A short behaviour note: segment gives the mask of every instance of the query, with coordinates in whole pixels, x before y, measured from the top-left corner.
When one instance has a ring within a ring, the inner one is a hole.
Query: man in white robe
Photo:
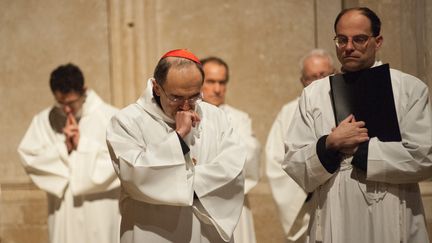
[[[225,96],[229,79],[229,68],[225,61],[217,57],[208,57],[201,60],[205,76],[204,83],[202,87],[203,96],[203,100],[218,107],[224,111],[232,124],[234,129],[238,132],[241,139],[246,147],[247,157],[244,169],[245,183],[245,200],[240,220],[234,232],[234,238],[236,243],[255,243],[256,241],[253,218],[248,199],[248,194],[253,187],[256,186],[260,177],[260,145],[252,130],[252,122],[248,114],[225,103]]]
[[[103,102],[99,96],[92,90],[86,90],[82,73],[78,67],[72,64],[68,64],[59,67],[52,72],[50,82],[51,89],[56,100],[56,105],[45,109],[34,117],[18,149],[25,169],[32,180],[40,189],[47,192],[48,202],[48,221],[49,241],[53,243],[73,243],[77,242],[90,243],[99,242],[114,243],[119,242],[120,213],[118,207],[119,187],[120,183],[110,162],[109,154],[105,140],[106,128],[111,117],[117,109]]]
[[[356,243],[371,242],[388,243],[401,242],[420,243],[429,242],[418,183],[432,175],[432,116],[427,86],[417,78],[394,69],[390,69],[390,74],[396,109],[402,140],[398,142],[383,142],[375,137],[369,137],[364,121],[357,121],[351,114],[336,127],[331,103],[329,77],[314,82],[304,89],[299,101],[299,108],[295,114],[288,132],[286,141],[287,151],[283,166],[287,173],[307,192],[313,193],[311,200],[314,210],[308,230],[308,242]],[[367,8],[344,9],[337,17],[334,25],[336,34],[335,40],[337,56],[342,65],[342,72],[348,73],[369,68],[382,64],[375,61],[375,56],[383,41],[380,31],[381,22],[374,12]]]
[[[283,106],[272,126],[268,136],[265,150],[266,152],[266,172],[278,211],[279,218],[281,222],[287,243],[296,242],[305,242],[306,236],[306,230],[308,226],[310,215],[309,209],[310,207],[310,200],[305,201],[307,197],[307,193],[282,169],[281,164],[284,158],[285,152],[284,139],[295,111],[298,105],[298,97]],[[305,87],[315,80],[325,77],[335,72],[332,57],[325,50],[319,49],[314,49],[310,51],[301,59],[300,64],[301,75],[300,80],[303,86]]]
[[[121,229],[121,243],[153,242],[233,242],[232,235],[240,216],[243,203],[244,179],[242,173],[246,155],[238,136],[234,131],[223,111],[212,105],[200,101],[204,74],[199,60],[189,51],[181,49],[167,52],[160,60],[155,69],[154,78],[148,80],[146,93],[134,103],[121,110],[113,119],[107,131],[107,139],[113,164],[121,181],[122,188],[121,205],[122,218]]]

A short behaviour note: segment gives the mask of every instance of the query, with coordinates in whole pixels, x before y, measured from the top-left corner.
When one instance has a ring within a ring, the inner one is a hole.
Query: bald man
[[[115,115],[107,131],[107,139],[113,163],[121,182],[122,198],[120,205],[122,214],[121,233],[121,243],[164,242],[192,242],[211,243],[233,242],[232,236],[242,210],[244,195],[244,187],[243,170],[246,154],[238,136],[233,130],[224,112],[213,106],[201,101],[201,88],[204,77],[201,63],[194,54],[186,50],[181,49],[167,52],[159,61],[155,69],[153,78],[149,79],[145,94],[139,98],[137,102],[128,106]]]

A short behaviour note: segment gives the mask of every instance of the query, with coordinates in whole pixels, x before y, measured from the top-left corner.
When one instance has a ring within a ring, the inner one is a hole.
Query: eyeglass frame
[[[82,101],[82,103],[84,103],[87,97],[87,96],[85,93],[81,95],[76,99],[75,100],[64,103],[61,103],[57,100],[55,100],[55,102],[54,106],[58,108],[61,108],[67,106],[71,107],[75,107],[78,103],[78,102]]]
[[[170,103],[173,104],[179,105],[185,103],[183,102],[187,101],[189,105],[194,104],[200,100],[204,99],[203,98],[203,96],[202,92],[198,92],[200,93],[194,97],[193,97],[186,99],[182,97],[180,98],[176,97],[174,98],[167,94],[163,87],[159,84],[157,82],[157,84],[162,90],[165,95]]]
[[[365,48],[368,44],[370,39],[378,37],[378,36],[369,35],[363,34],[358,34],[360,35],[355,35],[351,37],[350,37],[343,35],[336,35],[333,39],[334,42],[337,48],[341,49],[346,47],[350,40],[351,38],[352,45],[357,49],[361,49]],[[360,37],[367,37],[367,38],[364,42],[364,43],[359,44],[356,40],[355,42],[355,38],[359,38]],[[342,45],[338,44],[338,38],[343,37],[347,39],[346,41],[347,42]]]

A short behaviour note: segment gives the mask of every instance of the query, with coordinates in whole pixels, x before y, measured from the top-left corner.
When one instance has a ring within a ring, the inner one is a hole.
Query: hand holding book
[[[377,137],[381,141],[401,141],[399,126],[395,106],[389,68],[388,64],[383,65],[360,71],[330,76],[330,80],[332,103],[337,126],[352,113],[356,120],[364,122],[370,138]]]

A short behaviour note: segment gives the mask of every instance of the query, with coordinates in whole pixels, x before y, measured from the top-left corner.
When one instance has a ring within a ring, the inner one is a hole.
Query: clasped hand
[[[78,123],[72,113],[68,113],[67,116],[65,127],[63,129],[63,133],[66,137],[65,141],[68,152],[69,153],[73,152],[72,151],[72,150],[76,150],[78,146],[80,135]]]
[[[365,122],[361,121],[356,121],[355,117],[351,114],[340,123],[337,127],[332,129],[332,132],[328,136],[326,140],[326,148],[330,150],[338,151],[346,155],[353,155],[357,151],[359,144],[369,140],[368,131],[365,126]]]
[[[189,110],[187,111],[178,111],[175,116],[176,128],[176,132],[183,138],[189,134],[193,127],[197,126],[201,119],[198,114],[194,111],[193,110]]]

